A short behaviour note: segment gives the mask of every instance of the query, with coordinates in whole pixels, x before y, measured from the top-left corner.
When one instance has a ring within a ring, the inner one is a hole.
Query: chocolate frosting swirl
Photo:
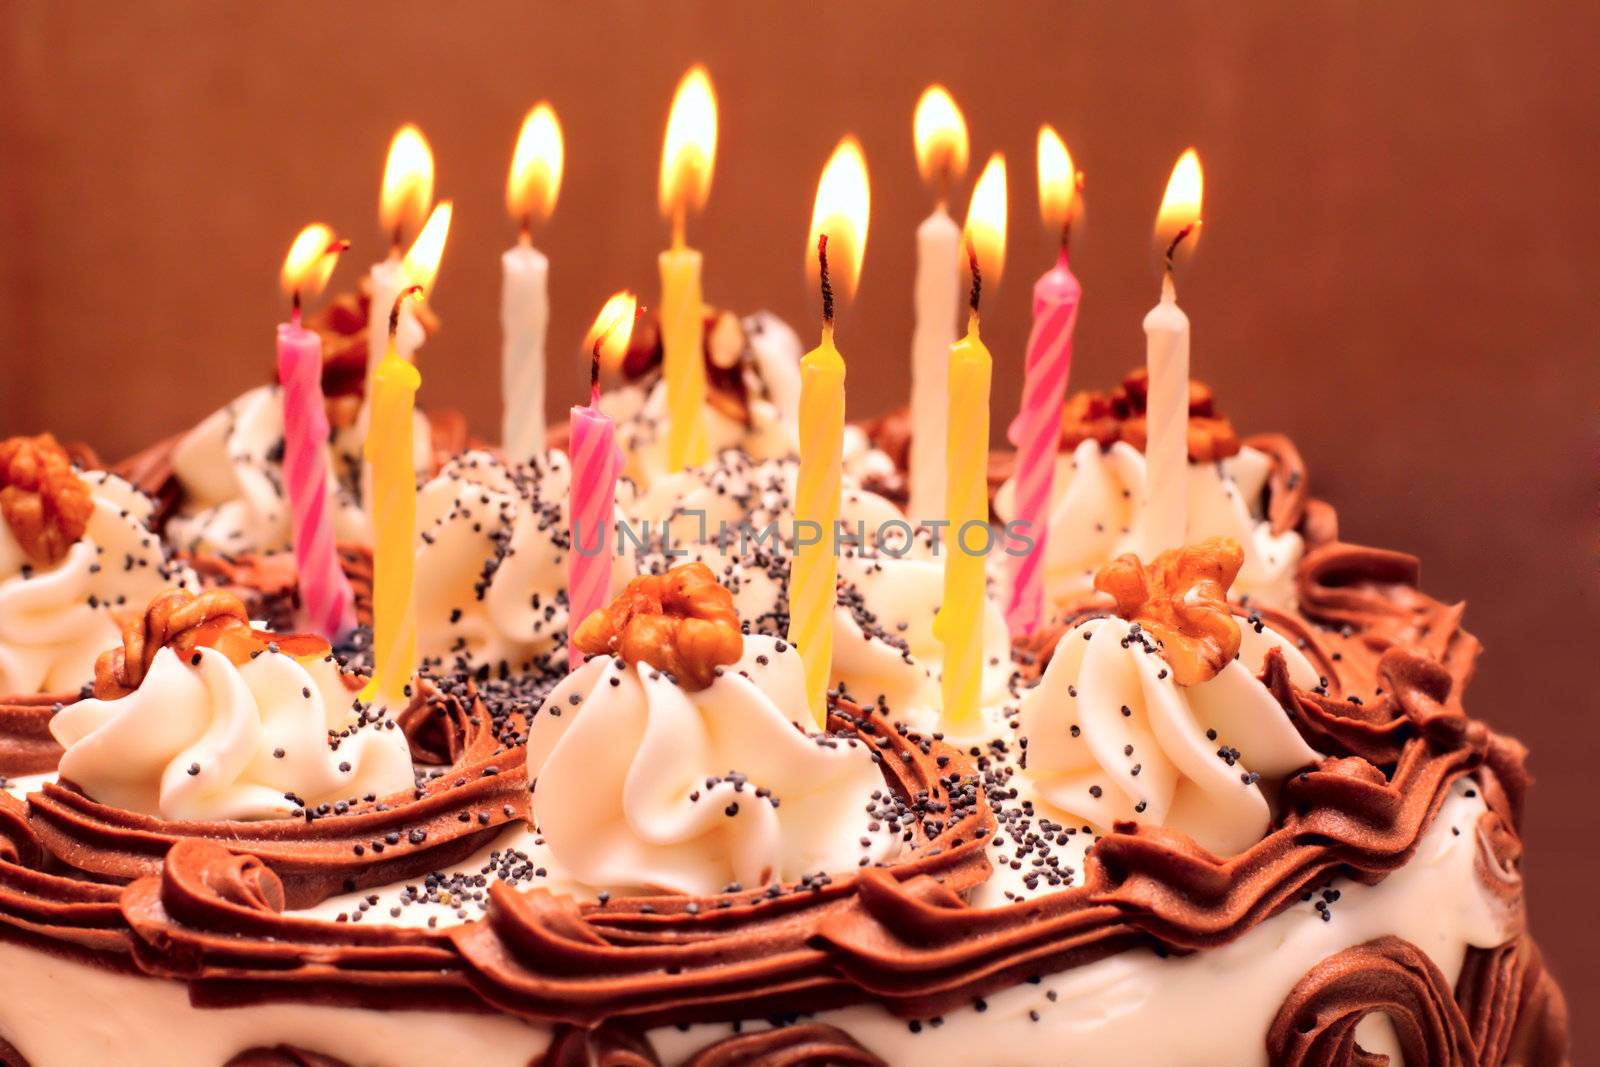
[[[1363,1018],[1374,1012],[1385,1014],[1393,1024],[1406,1064],[1472,1067],[1480,1062],[1466,1018],[1440,971],[1420,948],[1396,937],[1383,937],[1345,950],[1322,961],[1295,986],[1269,1028],[1267,1040],[1269,1060],[1276,1067],[1381,1067],[1388,1059],[1362,1051],[1356,1043],[1356,1028]]]
[[[818,1023],[802,1023],[790,1026],[731,1036],[702,1049],[685,1062],[684,1067],[888,1067],[886,1062],[859,1044],[845,1032],[837,1027]]]

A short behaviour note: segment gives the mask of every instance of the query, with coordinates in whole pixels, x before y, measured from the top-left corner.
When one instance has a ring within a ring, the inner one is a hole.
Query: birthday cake
[[[1016,452],[948,458],[948,514],[976,514],[994,551],[957,572],[967,527],[914,521],[916,406],[853,427],[815,398],[832,365],[771,314],[605,311],[591,341],[593,401],[527,456],[469,439],[459,421],[415,413],[416,370],[399,355],[408,293],[375,273],[366,294],[279,332],[281,382],[264,384],[112,471],[46,435],[0,442],[0,1064],[354,1067],[456,1062],[477,1067],[986,1064],[1565,1065],[1566,1006],[1527,928],[1519,831],[1530,782],[1521,745],[1467,714],[1463,701],[1479,649],[1455,606],[1423,593],[1413,556],[1347,543],[1285,436],[1240,436],[1209,389],[1156,358],[1109,393],[1042,394],[1046,444],[1019,428]],[[687,321],[701,440],[674,434]],[[293,377],[289,349],[316,343],[316,375]],[[368,322],[389,304],[388,345]]]

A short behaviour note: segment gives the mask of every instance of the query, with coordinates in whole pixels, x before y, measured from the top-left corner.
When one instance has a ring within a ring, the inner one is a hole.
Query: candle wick
[[[519,240],[522,245],[527,246],[531,246],[531,215],[524,214],[520,220],[519,225]]]
[[[291,320],[293,325],[298,328],[301,324],[302,310],[302,296],[301,291],[297,286],[292,293],[292,307]]]
[[[1173,275],[1175,268],[1175,255],[1181,243],[1191,235],[1200,224],[1200,220],[1196,219],[1179,230],[1172,240],[1165,253],[1165,270],[1168,275]]]
[[[834,321],[834,294],[829,273],[827,254],[828,235],[822,232],[818,239],[818,256],[823,322],[825,327],[831,327]]]
[[[686,246],[686,207],[681,201],[674,206],[672,218],[672,246],[674,250],[683,250]]]
[[[402,258],[404,241],[403,227],[397,224],[393,231],[391,238],[391,258],[396,259]]]
[[[971,279],[971,285],[969,297],[969,306],[974,317],[978,314],[980,302],[982,282],[979,262],[974,245],[970,237],[966,241]]]
[[[424,291],[421,285],[411,285],[398,294],[393,304],[389,318],[388,335],[392,342],[397,332],[399,319],[404,300],[414,297],[420,300]]]

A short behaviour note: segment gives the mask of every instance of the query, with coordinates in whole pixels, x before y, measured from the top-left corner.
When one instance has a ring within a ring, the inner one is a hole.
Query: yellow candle
[[[942,549],[944,561],[944,596],[932,628],[943,647],[942,688],[944,730],[959,736],[973,734],[981,725],[980,707],[984,667],[983,631],[986,602],[986,556],[995,541],[989,528],[987,483],[992,356],[980,337],[978,309],[982,282],[997,283],[1003,261],[1006,218],[1006,179],[1003,157],[992,156],[974,188],[966,228],[972,283],[968,333],[951,347],[947,374],[945,544]]]
[[[716,100],[706,69],[696,65],[680,82],[669,114],[661,162],[659,193],[661,211],[672,222],[672,247],[660,256],[661,295],[660,310],[668,416],[667,461],[672,470],[702,463],[709,457],[704,408],[707,394],[700,253],[688,247],[685,238],[687,213],[704,206],[712,179],[717,133]]]
[[[672,471],[706,462],[708,454],[704,407],[706,402],[707,382],[703,353],[704,337],[704,317],[701,284],[701,253],[681,244],[681,233],[673,248],[660,254],[661,297],[660,316],[664,357],[664,374],[668,398],[667,459]]]
[[[373,608],[374,612],[374,673],[361,698],[399,709],[407,703],[406,691],[417,661],[417,642],[414,573],[415,567],[416,477],[413,465],[414,399],[421,380],[418,370],[398,354],[391,325],[389,348],[374,374],[371,416],[364,452],[372,471],[374,538]]]
[[[797,543],[789,586],[789,639],[796,647],[804,663],[808,703],[820,729],[826,722],[826,693],[831,667],[837,572],[837,561],[833,537],[840,509],[846,366],[833,340],[832,322],[824,324],[820,344],[801,360],[802,383],[799,416],[800,466],[794,508],[797,526]]]
[[[840,512],[846,366],[833,340],[834,288],[829,269],[830,241],[840,290],[848,297],[858,280],[865,247],[870,200],[870,192],[864,156],[855,137],[846,136],[836,148],[819,181],[808,246],[818,249],[814,263],[822,299],[823,322],[819,346],[803,357],[799,419],[800,466],[795,499],[796,545],[788,589],[789,613],[788,636],[803,660],[808,703],[819,729],[825,727],[837,600],[837,546],[835,533]]]
[[[968,334],[951,347],[947,378],[946,459],[946,535],[943,601],[934,621],[934,633],[943,645],[942,689],[944,708],[943,728],[959,734],[977,728],[983,669],[983,625],[986,591],[985,552],[989,544],[987,477],[992,356],[980,338],[978,317],[974,311],[969,320]]]

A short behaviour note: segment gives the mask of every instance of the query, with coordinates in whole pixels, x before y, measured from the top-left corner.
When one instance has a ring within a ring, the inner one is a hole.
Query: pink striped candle
[[[1007,435],[1017,450],[1014,487],[1013,522],[1020,524],[1020,532],[1034,541],[1030,552],[1009,557],[1011,586],[1006,615],[1012,633],[1028,635],[1043,621],[1044,579],[1050,511],[1066,389],[1071,368],[1073,335],[1082,288],[1070,269],[1065,244],[1057,264],[1037,281],[1033,294],[1034,319],[1026,355],[1024,386],[1020,410]]]
[[[278,372],[283,391],[284,429],[283,472],[291,510],[293,544],[297,562],[300,599],[310,628],[334,642],[356,626],[352,589],[339,563],[331,508],[327,447],[329,428],[321,382],[323,363],[320,336],[302,326],[297,306],[291,322],[277,326]]]
[[[570,408],[571,485],[569,499],[571,547],[568,556],[568,626],[569,668],[576,669],[584,659],[572,639],[578,627],[592,612],[604,608],[611,589],[614,548],[615,489],[624,458],[616,442],[613,420],[599,409],[599,368],[603,352],[619,354],[626,349],[636,311],[636,300],[630,293],[615,294],[602,309],[592,332],[591,397],[589,405]]]

